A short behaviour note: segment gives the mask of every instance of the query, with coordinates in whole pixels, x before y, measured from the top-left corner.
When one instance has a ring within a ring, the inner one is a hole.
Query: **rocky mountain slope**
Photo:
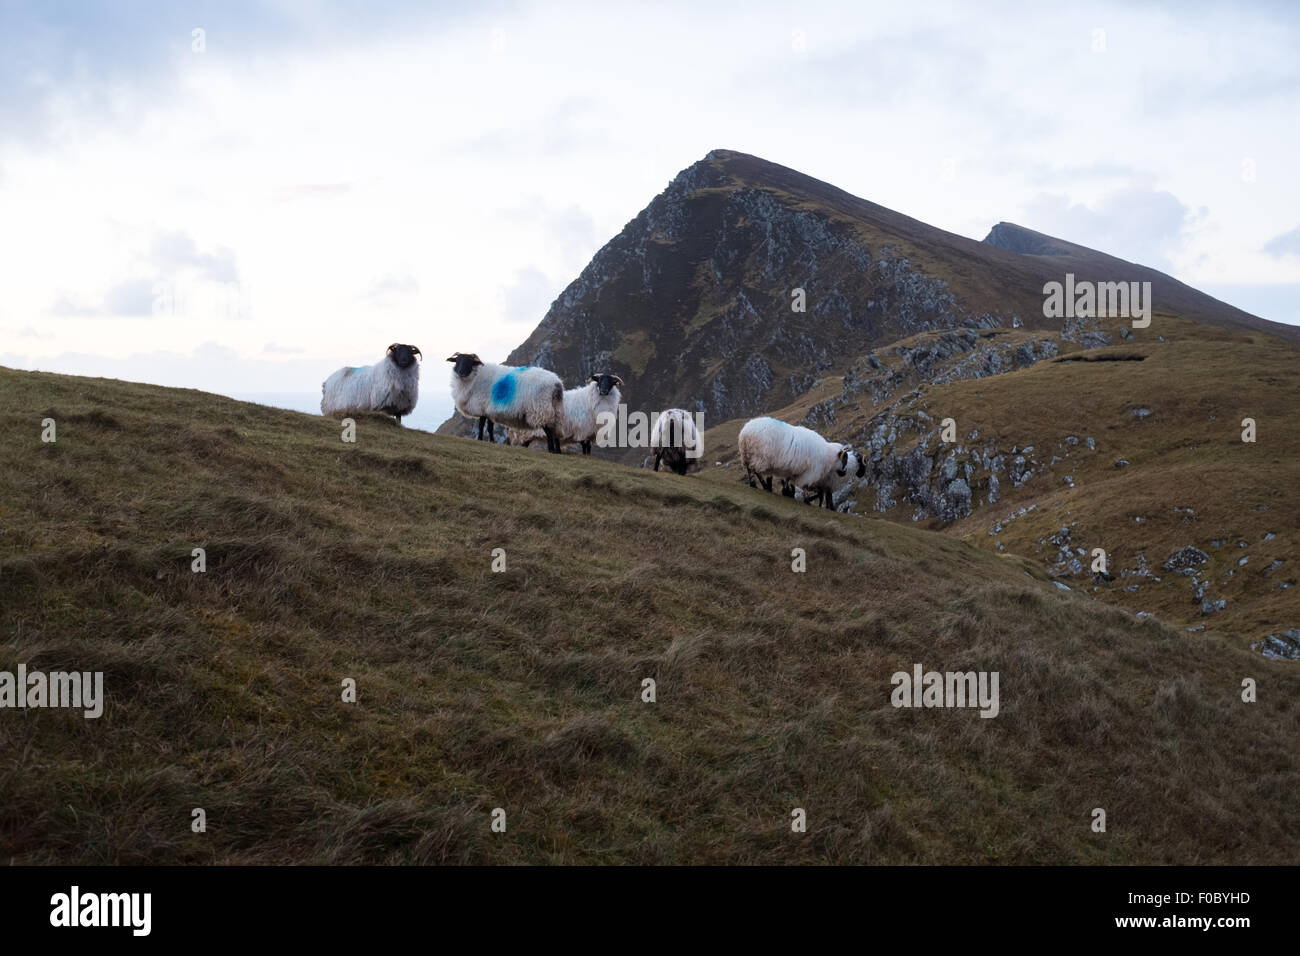
[[[703,412],[708,423],[782,407],[803,394],[822,376],[845,373],[851,363],[870,349],[927,331],[1013,327],[1059,332],[1062,322],[1043,317],[1043,284],[1072,274],[1091,281],[1151,281],[1157,306],[1198,321],[1295,337],[1295,330],[1251,316],[1156,271],[1003,222],[981,243],[937,229],[787,168],[741,153],[716,149],[683,172],[595,256],[552,305],[534,332],[507,358],[510,364],[542,364],[575,384],[594,371],[611,369],[627,380],[629,404],[649,411],[675,406]],[[793,311],[795,289],[803,289],[805,312]],[[464,434],[464,424],[453,419],[443,429]]]
[[[1195,629],[1211,618],[1280,653],[1300,655],[1300,591],[1294,590],[1297,511],[1290,490],[1300,483],[1300,441],[1292,424],[1300,410],[1299,330],[1244,313],[1155,270],[1006,222],[996,224],[982,243],[947,233],[791,170],[744,154],[717,149],[685,170],[593,258],[508,361],[547,365],[575,383],[597,369],[612,368],[625,378],[628,406],[649,411],[677,405],[705,413],[709,461],[730,464],[739,425],[755,414],[770,414],[855,444],[870,461],[869,474],[836,496],[841,508],[946,530],[987,548],[1033,558],[1067,587]],[[1137,330],[1124,318],[1045,317],[1043,287],[1068,275],[1082,282],[1151,282],[1151,327]],[[1164,562],[1191,546],[1208,556],[1197,567],[1161,574]],[[1269,423],[1257,445],[1241,442],[1242,418]],[[951,416],[960,430],[956,441],[941,441],[941,422]],[[1093,547],[1107,551],[1106,573],[1093,572]],[[791,309],[796,289],[804,290],[806,312]],[[643,448],[614,456],[640,463]],[[464,434],[464,424],[452,421],[443,430]]]

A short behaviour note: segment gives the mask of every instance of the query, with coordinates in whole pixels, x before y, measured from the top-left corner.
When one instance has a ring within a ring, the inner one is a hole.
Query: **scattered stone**
[[[1185,628],[1185,630],[1191,632],[1196,632],[1205,630],[1205,625],[1196,625]]]
[[[1219,548],[1226,544],[1226,539],[1214,539],[1211,543],[1212,547]]]
[[[1210,556],[1199,549],[1192,546],[1187,546],[1171,555],[1163,565],[1164,570],[1187,574],[1194,573],[1193,569],[1208,562]]]
[[[1201,615],[1208,615],[1225,609],[1227,604],[1226,600],[1221,599],[1217,601],[1211,601],[1208,597],[1202,601],[1201,608]]]
[[[1282,590],[1288,589],[1292,586],[1292,582],[1285,581],[1278,583],[1277,589]]]
[[[1128,327],[1121,327],[1119,333],[1120,337],[1125,340],[1129,339],[1133,335]]]
[[[1237,563],[1239,567],[1247,564],[1249,559],[1248,555],[1243,557],[1239,559]]]
[[[1265,658],[1277,660],[1300,660],[1300,629],[1292,628],[1280,633],[1266,636],[1263,641],[1251,644],[1252,649],[1260,652]]]
[[[1152,414],[1151,409],[1147,407],[1137,407],[1129,410],[1138,420],[1144,420]]]
[[[1064,442],[1068,445],[1075,446],[1078,444],[1079,440],[1076,436],[1072,435],[1067,435]]]
[[[1281,567],[1284,563],[1284,559],[1275,559],[1269,566],[1264,569],[1264,573],[1270,573]]]
[[[1136,616],[1139,620],[1152,617],[1151,612],[1144,611],[1138,612]]]
[[[1271,532],[1265,535],[1263,540],[1268,541],[1274,539],[1276,536],[1276,534]]]
[[[1091,437],[1085,437],[1085,443],[1086,447],[1090,450],[1095,450],[1095,440]]]
[[[1054,581],[1053,584],[1058,588],[1065,591],[1073,590],[1071,588],[1059,581]]]
[[[1237,545],[1240,548],[1244,548],[1248,547],[1248,542],[1242,540],[1238,540]]]
[[[1135,592],[1139,589],[1140,585],[1138,584],[1133,584],[1123,588],[1123,591],[1128,592]]]
[[[1116,469],[1122,469],[1128,466],[1131,463],[1125,459],[1117,459],[1113,464]]]

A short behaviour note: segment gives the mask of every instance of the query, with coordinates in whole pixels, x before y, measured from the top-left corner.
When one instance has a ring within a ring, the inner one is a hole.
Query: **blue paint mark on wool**
[[[494,383],[491,394],[493,403],[501,405],[508,405],[513,401],[516,390],[516,376],[512,373],[507,373]]]

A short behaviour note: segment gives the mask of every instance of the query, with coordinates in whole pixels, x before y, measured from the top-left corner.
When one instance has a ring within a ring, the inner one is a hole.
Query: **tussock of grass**
[[[418,433],[359,418],[357,446],[343,445],[335,422],[184,391],[0,369],[0,668],[104,670],[108,704],[97,722],[63,711],[0,711],[0,858],[23,863],[264,862],[355,863],[847,863],[1283,863],[1296,859],[1300,672],[1292,664],[1264,661],[1213,632],[1191,635],[1049,587],[1030,566],[918,528],[825,513],[747,487]],[[898,710],[889,705],[890,675],[918,663],[935,670],[999,670],[1002,714],[988,721],[972,710]],[[1259,681],[1259,704],[1240,703],[1242,676]],[[39,443],[41,417],[58,420],[58,444]],[[790,833],[791,808],[808,810],[809,833]],[[1109,833],[1090,832],[1091,808],[1107,808]],[[207,574],[190,572],[191,548],[207,549]],[[789,571],[793,547],[807,550],[808,573]],[[340,702],[342,678],[357,680],[358,703]],[[208,832],[190,832],[192,808],[207,810]],[[492,808],[507,810],[507,833],[490,832]],[[490,573],[495,547],[507,550],[507,572]],[[643,679],[655,679],[657,702],[641,703]]]

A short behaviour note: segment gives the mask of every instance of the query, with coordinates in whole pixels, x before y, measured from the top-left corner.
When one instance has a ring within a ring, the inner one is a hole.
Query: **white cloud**
[[[639,6],[384,4],[366,14],[331,3],[201,6],[208,52],[190,51],[195,9],[131,4],[119,12],[38,4],[0,8],[0,157],[0,260],[6,263],[5,325],[52,336],[4,343],[30,363],[57,359],[61,371],[105,370],[176,384],[237,379],[248,392],[279,392],[282,379],[311,385],[340,365],[371,362],[391,340],[414,342],[430,355],[468,349],[501,360],[604,241],[616,234],[678,171],[716,147],[745,150],[805,172],[898,211],[977,239],[1004,218],[1170,271],[1185,281],[1228,289],[1281,288],[1295,280],[1295,258],[1285,254],[1300,194],[1292,157],[1300,153],[1300,127],[1276,121],[1297,99],[1297,13],[1287,6],[1239,9],[1098,3],[1083,13],[1046,6],[887,5],[869,11],[854,3]],[[149,307],[160,282],[193,306],[155,317]],[[220,307],[231,282],[252,314]],[[1106,27],[1107,53],[1091,52],[1091,30]],[[207,361],[224,370],[215,380],[196,371]],[[802,53],[791,45],[795,28],[807,39]],[[508,41],[493,52],[494,28]]]

